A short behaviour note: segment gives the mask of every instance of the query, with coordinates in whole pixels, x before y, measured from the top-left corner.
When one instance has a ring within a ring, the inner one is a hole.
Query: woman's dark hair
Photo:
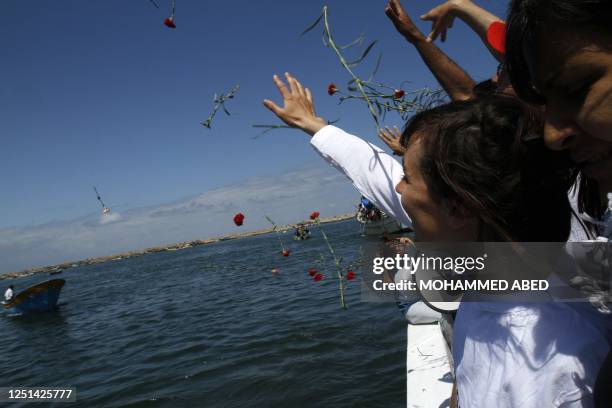
[[[569,30],[584,29],[595,32],[612,33],[611,17],[612,13],[612,1],[608,0],[513,0],[509,5],[507,22],[505,66],[514,89],[521,98],[529,102],[542,103],[542,99],[535,89],[528,66],[528,60],[534,52],[532,48],[538,33],[555,28],[562,30]]]
[[[543,122],[540,112],[513,97],[490,95],[466,101],[454,102],[421,112],[410,119],[403,132],[401,142],[404,147],[408,147],[416,135],[423,144],[423,153],[420,164],[422,174],[432,196],[450,209],[459,205],[481,220],[480,239],[488,241],[563,242],[567,240],[570,231],[571,213],[567,192],[571,182],[569,163],[564,152],[558,152],[547,149],[542,140]]]
[[[534,54],[533,46],[537,34],[556,27],[562,30],[585,29],[589,31],[605,33],[612,35],[612,1],[608,0],[513,0],[509,6],[507,22],[505,65],[512,85],[517,94],[524,100],[534,103],[542,103],[543,99],[535,87],[528,66],[528,61]],[[599,189],[597,181],[581,175],[578,193],[578,211],[586,212],[597,217],[604,213],[604,207],[599,196]]]
[[[497,91],[497,87],[493,82],[493,80],[489,79],[488,80],[482,81],[476,84],[473,89],[473,92],[476,97],[479,97],[493,94]]]

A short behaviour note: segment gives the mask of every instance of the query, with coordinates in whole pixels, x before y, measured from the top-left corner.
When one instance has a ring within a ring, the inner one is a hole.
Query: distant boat
[[[401,226],[395,219],[390,217],[386,215],[382,215],[382,219],[374,221],[370,221],[366,223],[362,224],[362,235],[373,236],[371,235],[378,236],[382,235],[386,233],[391,234],[396,233],[402,230]]]
[[[298,224],[297,228],[295,230],[294,236],[294,240],[305,240],[310,238],[310,231],[302,224]]]
[[[65,283],[64,279],[55,279],[46,281],[28,288],[16,295],[11,301],[2,303],[3,308],[11,314],[27,314],[41,312],[46,312],[55,309],[60,295],[61,290]]]
[[[362,197],[356,213],[356,218],[358,222],[362,224],[362,235],[375,236],[379,236],[385,234],[390,234],[398,232],[402,229],[401,225],[393,218],[385,214],[366,198]]]
[[[310,233],[302,235],[299,236],[295,235],[294,235],[293,239],[297,241],[305,240],[310,238]]]
[[[63,271],[63,269],[57,269],[59,270],[54,270],[49,273],[49,275],[54,275],[61,274]]]

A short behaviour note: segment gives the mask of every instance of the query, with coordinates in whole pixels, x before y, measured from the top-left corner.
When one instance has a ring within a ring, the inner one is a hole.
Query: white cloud
[[[131,209],[120,213],[110,213],[102,218],[96,214],[69,221],[48,223],[43,225],[0,229],[0,273],[90,257],[111,255],[115,253],[183,241],[212,237],[229,233],[260,229],[269,226],[263,215],[268,215],[279,224],[290,223],[305,219],[312,210],[320,211],[323,216],[330,216],[353,211],[359,196],[347,178],[320,160],[277,176],[257,177],[235,184],[208,191],[198,195],[173,202],[152,207]],[[238,228],[232,222],[233,214],[240,211],[246,215],[244,227]]]

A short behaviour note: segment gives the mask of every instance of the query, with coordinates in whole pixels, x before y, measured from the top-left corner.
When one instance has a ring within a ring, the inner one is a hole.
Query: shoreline
[[[0,274],[0,280],[14,279],[40,273],[50,273],[57,272],[76,267],[90,265],[142,256],[149,254],[170,251],[174,251],[231,240],[245,238],[272,233],[275,230],[272,227],[248,232],[230,234],[222,236],[198,240],[187,241],[166,245],[125,252],[113,255],[90,258],[77,261],[71,261],[58,264],[32,268],[17,272],[8,272]],[[351,213],[330,217],[320,218],[319,223],[323,224],[348,220],[355,217],[355,213]],[[278,231],[282,232],[294,229],[298,223],[278,226]],[[310,225],[314,223],[313,220],[301,221],[305,225]]]

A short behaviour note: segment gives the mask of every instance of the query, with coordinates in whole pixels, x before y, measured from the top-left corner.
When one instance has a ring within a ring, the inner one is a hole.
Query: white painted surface
[[[414,408],[429,408],[448,407],[452,391],[452,382],[450,365],[445,342],[439,324],[435,323],[428,325],[414,325],[408,324],[407,331],[407,407]]]

